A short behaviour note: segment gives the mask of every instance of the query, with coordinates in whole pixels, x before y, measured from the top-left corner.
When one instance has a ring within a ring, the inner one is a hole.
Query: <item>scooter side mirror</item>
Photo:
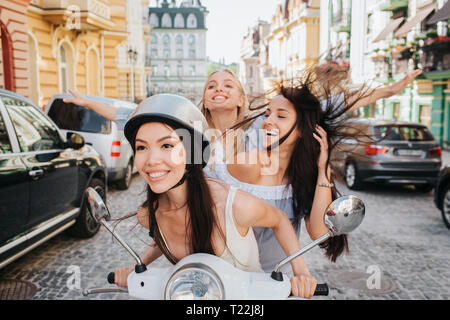
[[[272,273],[272,278],[276,280],[282,280],[282,275],[279,271],[279,268],[301,255],[305,253],[317,245],[327,240],[328,238],[349,233],[358,227],[361,223],[365,215],[365,206],[362,200],[355,196],[351,195],[347,195],[335,199],[326,209],[324,217],[324,223],[329,229],[329,231],[314,241],[304,247],[295,253],[279,262]]]
[[[91,187],[86,190],[86,194],[88,203],[88,210],[95,221],[103,225],[119,242],[133,257],[136,261],[135,270],[136,273],[144,272],[146,270],[146,266],[142,262],[138,254],[130,247],[128,245],[113,228],[109,225],[107,221],[110,220],[110,214],[108,209],[106,205],[100,195]]]
[[[347,195],[336,199],[329,205],[325,213],[324,222],[326,224],[333,236],[341,235],[350,233],[360,225],[365,215],[365,206],[362,200],[355,196],[351,195]]]
[[[110,219],[110,214],[108,209],[101,196],[91,187],[89,187],[86,191],[86,195],[88,203],[88,210],[91,215],[96,222],[100,223],[103,218],[107,221],[111,220]]]

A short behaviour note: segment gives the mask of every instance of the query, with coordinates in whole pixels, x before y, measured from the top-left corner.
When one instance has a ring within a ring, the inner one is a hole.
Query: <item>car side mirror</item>
[[[79,149],[83,147],[85,145],[85,141],[83,137],[77,133],[69,132],[67,134],[67,140],[65,144],[65,148]]]

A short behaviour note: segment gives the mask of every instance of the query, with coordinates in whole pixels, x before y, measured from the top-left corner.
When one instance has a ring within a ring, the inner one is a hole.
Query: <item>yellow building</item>
[[[284,79],[299,75],[302,69],[318,62],[319,49],[320,9],[320,1],[314,0],[306,2],[301,0],[283,0],[281,4],[277,6],[276,12],[272,17],[270,31],[265,40],[268,54],[264,65],[262,65],[264,77],[264,87],[270,87],[273,81]]]
[[[30,96],[30,91],[28,77],[30,73],[28,62],[28,45],[27,40],[26,17],[25,12],[30,0],[2,0],[0,3],[0,89],[4,89],[16,92],[28,97]]]
[[[31,99],[43,108],[53,94],[64,92],[72,88],[84,94],[117,98],[120,94],[118,63],[118,46],[126,44],[128,35],[127,30],[127,0],[31,0],[26,12],[29,44],[30,79],[31,83]]]

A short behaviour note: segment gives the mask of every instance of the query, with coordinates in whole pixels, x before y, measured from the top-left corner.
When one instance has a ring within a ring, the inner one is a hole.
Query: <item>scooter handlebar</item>
[[[113,284],[115,283],[115,276],[114,272],[110,272],[107,277],[107,279],[108,283]]]
[[[316,287],[314,294],[314,296],[328,296],[329,292],[329,288],[326,282],[322,284],[317,284]]]

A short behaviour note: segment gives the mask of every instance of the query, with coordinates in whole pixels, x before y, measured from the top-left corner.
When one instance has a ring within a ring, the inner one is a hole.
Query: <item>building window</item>
[[[189,75],[191,76],[195,76],[196,72],[196,70],[195,65],[191,65],[189,71]]]
[[[152,65],[151,67],[151,71],[153,76],[156,76],[158,73],[157,65]]]
[[[172,22],[169,14],[168,13],[164,13],[164,15],[162,17],[162,24],[161,24],[163,28],[171,28],[172,26]]]
[[[184,19],[181,13],[178,13],[175,17],[174,23],[174,27],[177,28],[183,28],[185,27],[184,20]]]
[[[193,34],[189,35],[188,40],[188,44],[191,45],[195,45],[196,39],[195,40],[195,35],[191,35]]]
[[[196,53],[195,49],[189,49],[189,58],[194,59],[196,55]]]
[[[66,44],[60,44],[59,53],[59,88],[60,92],[67,92],[67,89],[71,89],[74,88],[73,57],[71,48]]]
[[[158,56],[158,49],[152,49],[151,52],[151,58],[157,58]]]
[[[158,43],[158,39],[156,35],[152,35],[151,40],[151,44],[157,44]]]
[[[164,68],[164,73],[165,77],[169,77],[170,75],[170,67],[169,65],[165,65]]]
[[[166,48],[165,50],[164,48],[163,55],[164,59],[169,59],[170,57],[170,49]]]
[[[175,39],[175,43],[178,45],[182,45],[183,43],[183,37],[179,34],[178,34]]]
[[[177,76],[181,77],[182,75],[183,77],[183,67],[182,65],[178,65],[177,68]]]
[[[181,49],[177,49],[176,52],[176,58],[178,59],[182,59],[183,57],[183,50]]]
[[[155,13],[151,13],[149,20],[149,24],[154,27],[159,27],[159,24],[158,17]]]
[[[187,19],[187,28],[197,28],[197,20],[194,14],[190,13]]]
[[[170,44],[170,36],[166,34],[164,35],[162,40],[164,45],[167,46]]]

